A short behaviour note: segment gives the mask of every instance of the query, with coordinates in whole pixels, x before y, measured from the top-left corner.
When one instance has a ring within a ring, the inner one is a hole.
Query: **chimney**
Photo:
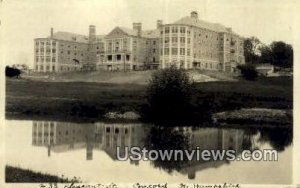
[[[230,27],[228,27],[227,30],[228,32],[232,32],[232,28]]]
[[[157,20],[157,29],[158,29],[163,25],[163,21],[161,20]]]
[[[142,28],[142,23],[133,23],[133,30],[137,31],[137,36],[141,37],[139,36],[141,36]]]
[[[96,29],[95,25],[90,25],[89,28],[89,43],[91,43],[95,41],[96,39]]]
[[[53,38],[53,28],[51,28],[50,33],[50,37]]]
[[[191,18],[198,19],[198,15],[197,11],[192,11],[191,14]]]

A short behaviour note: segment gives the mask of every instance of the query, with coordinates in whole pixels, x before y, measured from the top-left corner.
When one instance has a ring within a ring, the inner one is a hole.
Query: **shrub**
[[[196,120],[194,116],[196,114],[200,114],[193,111],[197,108],[193,105],[193,98],[196,92],[194,83],[189,77],[187,73],[183,70],[172,67],[167,69],[156,71],[152,76],[149,82],[146,93],[147,104],[142,110],[142,117],[147,120],[157,123],[187,123]]]
[[[21,73],[22,72],[18,69],[9,67],[10,66],[6,66],[5,71],[6,77],[19,77]]]
[[[244,79],[253,81],[254,80],[257,78],[258,74],[257,70],[256,70],[255,66],[251,65],[247,64],[249,65],[240,65],[237,67],[240,71],[242,75],[244,78]]]

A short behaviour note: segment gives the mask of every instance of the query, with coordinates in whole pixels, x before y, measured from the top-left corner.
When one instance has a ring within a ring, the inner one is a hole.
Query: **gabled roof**
[[[60,40],[62,40],[76,42],[84,43],[88,43],[88,36],[78,34],[67,32],[63,32],[59,31],[59,32],[54,33],[52,38]]]
[[[117,35],[126,34],[124,35],[134,36],[138,36],[137,30],[132,29],[124,27],[115,27],[107,36]],[[155,38],[159,37],[159,30],[157,29],[153,30],[142,30],[141,37],[148,38]]]
[[[179,24],[191,26],[202,28],[203,28],[217,32],[230,32],[230,30],[224,26],[218,23],[210,23],[205,21],[190,17],[191,16],[186,16],[171,24]]]
[[[158,38],[160,34],[160,30],[159,29],[155,29],[153,30],[148,30],[142,31],[142,36],[146,38]]]

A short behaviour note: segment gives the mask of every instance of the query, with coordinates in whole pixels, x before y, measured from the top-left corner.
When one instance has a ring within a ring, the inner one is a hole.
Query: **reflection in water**
[[[121,148],[121,157],[125,156],[125,147],[131,147],[136,146],[141,147],[145,147],[149,150],[193,149],[198,148],[202,150],[206,149],[211,150],[235,150],[238,155],[241,151],[247,149],[251,150],[259,148],[260,145],[267,142],[277,150],[283,151],[285,147],[291,144],[292,140],[292,130],[286,129],[282,130],[266,129],[261,130],[239,129],[200,128],[182,127],[165,128],[156,126],[136,124],[111,124],[107,123],[83,124],[59,122],[34,121],[32,128],[32,146],[43,146],[48,148],[48,157],[51,157],[51,152],[58,153],[81,149],[86,149],[86,160],[93,160],[93,150],[102,150],[113,160],[117,160],[117,145]],[[203,161],[194,159],[190,161],[186,159],[182,161],[164,161],[159,159],[150,163],[155,167],[160,168],[170,173],[176,171],[182,174],[187,175],[189,179],[195,179],[196,172],[210,168],[217,168],[229,162],[225,160],[219,161]],[[130,161],[130,164],[139,165],[139,161]]]
[[[44,146],[48,147],[48,156],[51,157],[51,151],[59,153],[60,152],[65,152],[78,149],[86,148],[86,160],[93,160],[93,149],[104,150],[113,160],[117,159],[116,147],[118,146],[122,149],[120,150],[125,152],[124,147],[138,146],[142,147],[144,134],[146,136],[145,129],[142,125],[138,124],[108,124],[104,123],[86,124],[69,123],[61,122],[53,122],[37,121],[33,122],[32,139],[32,144],[35,146]],[[124,152],[119,155],[124,157]]]
[[[184,127],[176,128],[166,128],[156,127],[151,129],[151,131],[147,138],[148,148],[156,150],[185,149],[189,150],[198,148],[201,150],[235,150],[238,155],[243,149],[251,149],[249,148],[243,148],[243,143],[250,142],[249,137],[245,136],[243,130],[225,129],[199,128]],[[186,156],[183,161],[172,161],[158,160],[154,161],[154,166],[167,170],[170,174],[174,170],[178,171],[183,174],[187,174],[189,179],[194,179],[195,177],[196,171],[200,171],[207,168],[216,168],[225,163],[229,162],[225,160],[219,161],[212,161],[197,160],[195,156],[193,160],[188,160]]]

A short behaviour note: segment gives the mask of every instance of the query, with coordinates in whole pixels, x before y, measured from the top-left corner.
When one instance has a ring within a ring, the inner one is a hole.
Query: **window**
[[[169,33],[169,29],[171,29],[169,27],[165,27],[165,33]]]
[[[185,33],[185,27],[180,27],[180,33]]]
[[[46,62],[50,62],[50,57],[46,57]]]
[[[156,51],[156,49],[153,49],[153,53],[157,52]]]
[[[153,41],[153,45],[156,45],[156,41]]]
[[[172,27],[172,33],[178,33],[178,27]]]
[[[107,57],[108,61],[112,61],[112,55],[108,55]]]
[[[177,43],[178,40],[177,37],[172,37],[172,43]]]
[[[118,61],[122,60],[121,59],[121,55],[116,55],[117,62]]]
[[[187,49],[187,55],[190,56],[190,49]]]
[[[153,57],[153,63],[155,63],[155,57]]]
[[[52,49],[52,53],[56,53],[56,49]]]
[[[180,55],[185,55],[185,49],[184,48],[180,48]]]
[[[178,49],[176,48],[172,48],[172,55],[177,55],[178,53]]]
[[[55,71],[55,66],[52,66],[52,70]]]
[[[185,37],[180,37],[180,43],[185,43]]]
[[[42,64],[40,67],[40,70],[43,70],[44,68]]]
[[[50,69],[50,67],[48,66],[46,66],[46,71],[49,71]]]
[[[190,44],[190,40],[191,42],[190,38],[187,38],[187,43]]]
[[[169,55],[169,48],[165,48],[164,51],[164,53],[165,55]]]
[[[54,57],[52,57],[52,62],[56,62],[56,58]]]
[[[70,51],[67,51],[68,55],[70,55]]]
[[[165,38],[165,43],[169,43],[169,38]]]

